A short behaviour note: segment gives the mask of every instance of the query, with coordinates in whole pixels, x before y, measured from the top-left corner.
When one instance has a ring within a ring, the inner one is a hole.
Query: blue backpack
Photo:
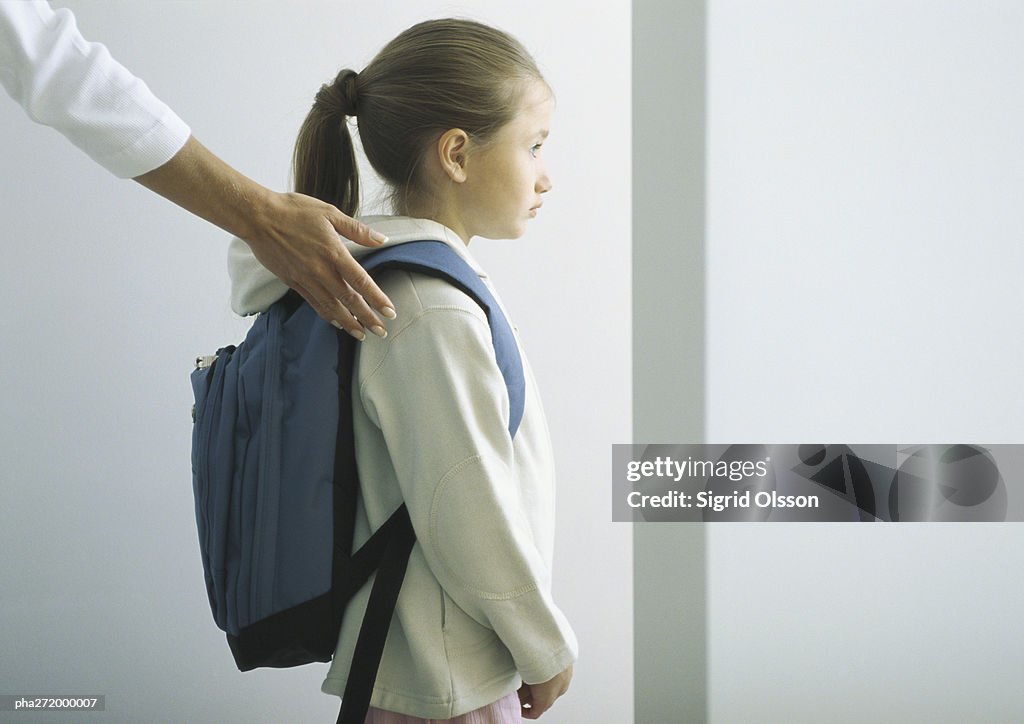
[[[221,348],[215,356],[200,358],[191,378],[195,398],[192,458],[196,518],[207,591],[215,622],[225,633],[238,668],[283,667],[330,661],[337,644],[342,615],[350,598],[376,573],[343,698],[339,722],[364,722],[386,637],[415,536],[404,503],[357,551],[352,548],[359,478],[354,449],[351,384],[356,341],[325,322],[293,291],[258,316],[242,344]],[[368,271],[399,268],[444,278],[476,301],[488,317],[496,356],[510,399],[509,433],[516,435],[526,398],[523,371],[514,334],[496,301],[473,269],[442,241],[418,241],[391,246],[365,256],[361,262]]]

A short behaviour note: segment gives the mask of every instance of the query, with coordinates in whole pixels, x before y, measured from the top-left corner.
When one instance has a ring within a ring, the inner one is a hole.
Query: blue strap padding
[[[486,314],[490,328],[497,363],[507,387],[510,405],[508,428],[514,438],[522,419],[525,403],[525,379],[517,342],[510,325],[493,295],[474,269],[461,257],[442,241],[425,240],[398,244],[373,252],[359,260],[368,271],[381,269],[391,266],[415,270],[445,278],[473,298]]]

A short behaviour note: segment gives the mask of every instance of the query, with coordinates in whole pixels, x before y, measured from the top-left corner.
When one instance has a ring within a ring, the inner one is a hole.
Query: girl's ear
[[[468,134],[461,129],[455,128],[447,131],[440,136],[436,146],[439,160],[442,168],[448,177],[457,184],[466,181],[466,165],[469,142]]]

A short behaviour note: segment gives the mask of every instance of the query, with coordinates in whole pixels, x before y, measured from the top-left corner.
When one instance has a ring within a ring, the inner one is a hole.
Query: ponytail
[[[346,117],[358,115],[358,73],[347,68],[340,72],[332,83],[323,85],[317,93],[312,107],[302,125],[296,142],[293,159],[294,181],[296,191],[331,203],[348,216],[355,216],[359,205],[359,180],[354,146]]]
[[[419,172],[420,162],[431,143],[449,128],[460,128],[477,142],[485,145],[495,131],[513,119],[528,81],[544,81],[526,49],[508,33],[467,19],[439,19],[413,25],[387,44],[361,73],[343,69],[331,84],[322,86],[297,138],[294,156],[295,190],[331,203],[350,216],[355,214],[360,200],[356,160],[346,117],[358,115],[360,139],[368,162],[391,189],[394,211],[406,214],[413,198],[424,191],[425,183]]]

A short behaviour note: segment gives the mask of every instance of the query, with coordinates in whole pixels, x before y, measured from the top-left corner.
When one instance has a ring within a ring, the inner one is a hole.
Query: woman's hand
[[[306,300],[323,319],[345,329],[358,338],[362,338],[364,327],[383,337],[385,329],[371,307],[375,308],[388,318],[396,317],[390,301],[339,240],[339,234],[365,246],[376,246],[386,238],[361,223],[343,214],[333,206],[311,197],[294,193],[281,194],[269,192],[261,212],[261,224],[247,236],[242,236],[262,264]]]
[[[383,336],[384,328],[371,306],[390,319],[396,316],[392,304],[340,242],[339,234],[365,246],[375,246],[383,240],[366,226],[343,214],[334,206],[304,195],[273,192],[241,174],[199,143],[194,137],[189,137],[183,148],[165,164],[134,179],[139,183],[196,215],[243,239],[264,266],[305,298],[321,317],[362,340],[364,327]]]

